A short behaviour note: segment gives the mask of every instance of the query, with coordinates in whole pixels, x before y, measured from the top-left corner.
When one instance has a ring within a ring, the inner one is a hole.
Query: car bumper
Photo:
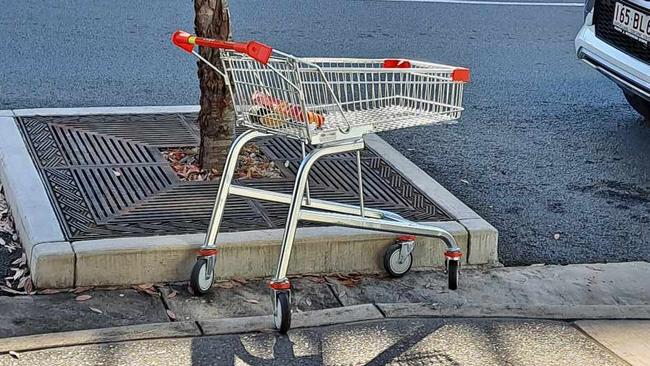
[[[595,26],[591,24],[591,14],[588,14],[586,22],[579,32],[575,40],[575,45],[578,58],[597,70],[627,90],[644,98],[650,101],[650,66],[601,40],[595,35]]]

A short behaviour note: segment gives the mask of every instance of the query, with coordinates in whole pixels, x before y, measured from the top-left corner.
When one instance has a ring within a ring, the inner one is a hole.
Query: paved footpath
[[[275,333],[257,333],[171,339],[159,339],[65,347],[20,353],[15,357],[8,354],[0,356],[0,365],[179,365],[382,365],[386,364],[405,365],[627,365],[624,361],[604,348],[571,324],[563,322],[538,320],[473,319],[444,320],[440,319],[394,319],[388,320],[291,330],[286,337]]]
[[[397,364],[486,365],[650,365],[650,263],[634,263],[463,269],[459,291],[445,290],[444,276],[439,272],[414,272],[400,279],[353,275],[304,276],[293,279],[293,327],[287,338],[272,331],[271,307],[263,280],[238,280],[218,283],[208,296],[196,297],[188,293],[187,284],[143,285],[128,289],[100,289],[80,288],[47,295],[0,297],[0,364],[50,365],[65,364],[77,365],[92,364],[118,365],[195,364]]]
[[[368,365],[545,365],[628,365],[625,361],[600,345],[574,325],[567,322],[536,320],[482,319],[392,319],[330,326],[295,329],[284,337],[274,332],[145,340],[55,348],[0,356],[0,365],[176,365]]]

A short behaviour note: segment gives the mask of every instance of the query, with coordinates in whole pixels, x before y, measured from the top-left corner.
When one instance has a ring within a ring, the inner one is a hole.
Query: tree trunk
[[[233,134],[235,115],[228,89],[222,77],[203,62],[198,61],[198,76],[200,84],[200,111],[198,117],[201,138],[200,147],[200,158],[199,163],[204,170],[214,169],[221,175]],[[228,0],[195,0],[195,31],[197,36],[225,40],[229,40],[231,36]],[[200,47],[199,52],[203,57],[219,68],[222,68],[219,50],[204,47]]]

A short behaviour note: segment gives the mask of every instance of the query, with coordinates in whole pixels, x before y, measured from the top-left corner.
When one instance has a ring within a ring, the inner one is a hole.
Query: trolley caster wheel
[[[448,288],[451,290],[456,290],[458,287],[458,281],[460,264],[460,260],[446,260],[446,270],[448,277]]]
[[[275,293],[275,303],[273,316],[274,320],[275,328],[278,329],[281,334],[286,334],[290,328],[291,324],[291,313],[289,291],[279,291]]]
[[[384,267],[387,273],[393,277],[401,277],[407,273],[408,273],[411,268],[413,260],[412,252],[407,254],[409,255],[403,256],[401,254],[402,246],[403,244],[399,243],[395,243],[388,247],[384,255]]]
[[[208,269],[208,260],[205,258],[198,258],[194,266],[191,274],[190,283],[191,287],[195,294],[200,295],[206,294],[209,291],[213,284],[214,278],[214,269],[210,276],[206,277],[206,273]]]

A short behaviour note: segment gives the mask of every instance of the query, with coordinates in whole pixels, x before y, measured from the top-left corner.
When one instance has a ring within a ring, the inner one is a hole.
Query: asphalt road
[[[0,365],[156,365],[387,365],[560,365],[627,365],[568,323],[547,321],[461,320],[446,321],[431,319],[426,320],[403,319],[292,330],[286,337],[275,333],[233,335],[176,339],[165,339],[66,347],[20,353],[18,360],[7,354],[0,355]]]
[[[255,38],[294,54],[316,56],[410,57],[471,67],[473,79],[466,92],[466,113],[457,126],[427,127],[387,133],[382,136],[500,230],[500,260],[507,265],[645,260],[650,260],[648,241],[650,216],[650,143],[650,132],[627,105],[617,87],[575,59],[573,41],[583,17],[580,7],[473,5],[404,2],[348,1],[258,1],[231,1],[235,38]],[[170,45],[168,37],[177,28],[192,30],[193,1],[96,1],[66,0],[44,6],[41,1],[6,2],[0,15],[0,108],[196,104],[198,97],[194,61]]]

